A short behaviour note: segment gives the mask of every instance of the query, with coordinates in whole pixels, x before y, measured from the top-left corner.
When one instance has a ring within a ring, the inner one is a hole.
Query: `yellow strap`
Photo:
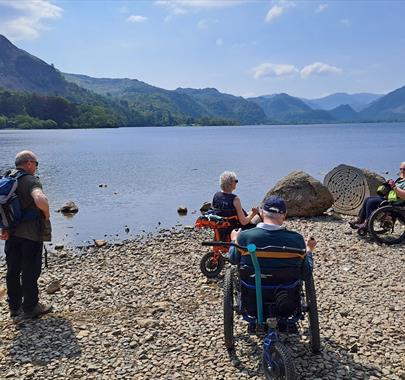
[[[259,258],[264,258],[285,259],[291,259],[298,258],[302,260],[306,257],[306,253],[301,254],[297,253],[285,252],[281,252],[261,251],[256,251],[256,256]],[[238,249],[242,256],[246,256],[250,253],[246,250],[240,250]]]

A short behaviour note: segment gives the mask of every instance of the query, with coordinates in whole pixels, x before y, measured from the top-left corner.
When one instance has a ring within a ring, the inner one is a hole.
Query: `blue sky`
[[[284,92],[296,96],[314,98],[337,92],[363,92],[386,93],[405,85],[405,1],[349,1],[193,0],[151,1],[45,0],[0,0],[0,32],[21,48],[66,72],[84,74],[96,77],[135,78],[163,88],[191,87],[195,88],[216,87],[221,91],[243,96],[254,96]]]

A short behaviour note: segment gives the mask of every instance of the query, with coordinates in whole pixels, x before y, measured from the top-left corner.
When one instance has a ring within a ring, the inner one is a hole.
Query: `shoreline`
[[[185,227],[176,231],[165,229],[149,235],[141,235],[129,241],[100,248],[91,247],[81,254],[63,250],[49,256],[49,268],[44,270],[40,279],[41,300],[54,305],[55,312],[37,320],[14,323],[9,319],[4,298],[1,303],[0,378],[65,379],[77,378],[102,379],[262,379],[260,339],[246,336],[246,323],[236,317],[237,357],[230,359],[224,347],[222,329],[222,293],[223,271],[217,280],[208,280],[199,272],[199,260],[206,250],[199,242],[212,237],[211,230],[196,230]],[[284,339],[292,352],[298,375],[308,379],[404,379],[403,359],[405,350],[400,341],[405,334],[403,313],[405,297],[403,261],[405,246],[381,246],[368,239],[363,239],[347,226],[348,217],[334,216],[308,218],[290,218],[285,225],[307,236],[314,235],[318,242],[315,257],[314,275],[318,300],[322,349],[320,356],[311,354],[306,333],[306,320],[301,325],[302,334],[299,340],[291,335]],[[54,280],[59,281],[61,289],[52,294],[45,293],[48,286]]]
[[[358,121],[336,122],[310,123],[278,123],[280,122],[261,124],[235,124],[213,125],[174,125],[138,126],[132,126],[134,127],[126,126],[109,127],[87,128],[0,128],[0,131],[25,131],[42,130],[44,131],[57,130],[112,130],[128,128],[195,128],[218,127],[232,127],[255,126],[302,126],[331,125],[346,125],[350,124],[354,125],[377,124],[382,124],[386,123],[391,124],[404,124],[405,120],[401,121]]]

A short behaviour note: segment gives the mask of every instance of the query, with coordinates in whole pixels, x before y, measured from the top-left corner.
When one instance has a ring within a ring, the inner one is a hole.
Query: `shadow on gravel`
[[[381,374],[377,368],[370,365],[361,364],[356,362],[352,352],[348,349],[329,339],[322,340],[322,351],[318,354],[313,354],[310,349],[309,343],[302,341],[299,335],[290,335],[281,337],[282,341],[290,350],[299,380],[304,380],[323,379],[321,380],[351,379],[366,380],[372,377],[379,377]],[[246,335],[235,336],[236,350],[229,353],[230,364],[242,372],[240,373],[251,377],[264,377],[261,361],[262,355],[262,341]]]
[[[63,318],[55,316],[48,316],[41,319],[22,321],[16,326],[16,333],[13,345],[10,351],[10,356],[13,361],[20,364],[30,363],[38,365],[44,365],[56,359],[77,357],[81,355],[81,350],[74,331],[70,322]]]

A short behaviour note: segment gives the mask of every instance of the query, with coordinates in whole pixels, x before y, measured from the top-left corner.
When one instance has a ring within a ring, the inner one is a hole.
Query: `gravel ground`
[[[206,251],[199,243],[211,236],[210,231],[185,230],[163,230],[157,235],[140,236],[135,240],[118,245],[87,249],[80,254],[69,251],[61,251],[50,255],[49,268],[44,271],[40,279],[41,299],[54,305],[55,312],[36,320],[10,320],[5,299],[0,304],[0,379],[264,379],[261,367],[261,339],[246,336],[246,323],[236,318],[236,354],[229,358],[223,343],[222,326],[222,275],[216,280],[208,280],[199,272],[199,260]],[[405,316],[404,258],[405,245],[391,247],[379,245],[361,237],[347,227],[347,218],[325,216],[316,218],[288,220],[287,226],[300,232],[305,236],[315,236],[318,241],[314,274],[317,291],[321,330],[322,350],[319,355],[311,355],[305,321],[301,326],[301,335],[282,337],[292,352],[300,379],[405,379]],[[59,281],[60,289],[51,295],[45,292],[52,281]]]

